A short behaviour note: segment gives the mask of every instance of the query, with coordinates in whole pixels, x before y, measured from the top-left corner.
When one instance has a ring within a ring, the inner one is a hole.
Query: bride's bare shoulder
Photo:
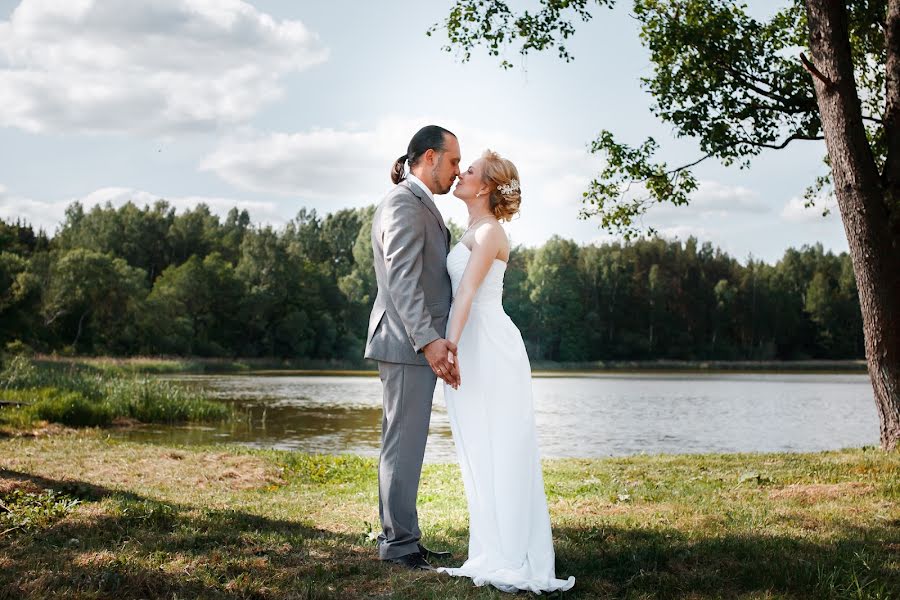
[[[491,220],[486,222],[475,230],[474,235],[476,243],[490,248],[497,253],[497,258],[505,261],[508,260],[510,249],[510,243],[509,238],[505,230],[499,222]]]

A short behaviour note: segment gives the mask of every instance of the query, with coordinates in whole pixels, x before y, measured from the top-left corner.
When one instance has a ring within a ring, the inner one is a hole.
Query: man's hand
[[[423,347],[423,353],[435,374],[455,389],[459,386],[460,382],[457,353],[457,345],[448,340],[442,338],[433,341]],[[452,355],[453,360],[449,359]]]

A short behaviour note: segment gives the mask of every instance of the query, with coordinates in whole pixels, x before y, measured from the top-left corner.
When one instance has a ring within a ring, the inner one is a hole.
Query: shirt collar
[[[407,178],[410,182],[415,184],[423,190],[429,197],[434,202],[434,196],[430,189],[424,184],[421,180],[411,173],[407,174]]]

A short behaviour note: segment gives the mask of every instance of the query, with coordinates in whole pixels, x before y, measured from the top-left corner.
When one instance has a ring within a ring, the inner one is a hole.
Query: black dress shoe
[[[414,570],[420,570],[433,571],[434,569],[425,559],[420,552],[415,552],[413,553],[394,558],[382,559],[386,562],[399,565]]]
[[[430,550],[425,547],[421,544],[418,544],[418,549],[422,556],[426,558],[439,559],[448,559],[452,557],[451,552],[447,551],[436,551]]]

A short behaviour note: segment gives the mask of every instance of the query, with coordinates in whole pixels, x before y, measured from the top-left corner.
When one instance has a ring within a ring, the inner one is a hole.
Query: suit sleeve
[[[399,195],[392,198],[383,208],[381,217],[382,237],[388,292],[416,352],[420,352],[427,344],[442,337],[433,327],[431,315],[426,306],[424,292],[421,287],[420,282],[423,267],[422,256],[425,240],[425,225],[422,205],[414,198]]]

